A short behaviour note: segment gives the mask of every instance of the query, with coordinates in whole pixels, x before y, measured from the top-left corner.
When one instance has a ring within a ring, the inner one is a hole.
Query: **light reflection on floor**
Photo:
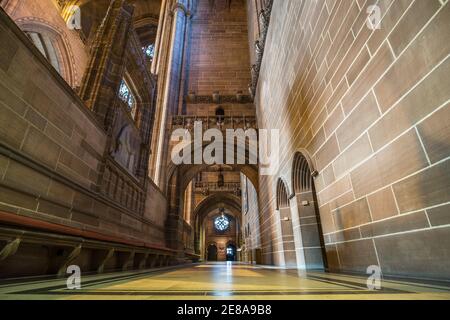
[[[396,280],[387,280],[383,281],[381,290],[377,291],[368,290],[365,277],[317,272],[297,272],[293,270],[280,270],[239,264],[225,263],[217,263],[137,272],[128,272],[88,276],[82,277],[82,289],[74,291],[66,289],[66,279],[19,282],[0,282],[0,299],[159,299],[238,299],[242,300],[303,299],[445,299],[450,300],[450,283],[414,283]]]

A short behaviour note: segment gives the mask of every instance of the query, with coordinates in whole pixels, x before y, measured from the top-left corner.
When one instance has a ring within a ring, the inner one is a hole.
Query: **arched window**
[[[151,44],[142,48],[145,55],[145,56],[151,60],[153,60],[155,53],[155,45],[153,44]]]
[[[25,31],[25,32],[32,42],[57,71],[61,74],[61,69],[59,60],[56,51],[54,41],[47,34],[29,31]]]
[[[78,80],[73,53],[65,31],[50,23],[34,17],[27,17],[14,20],[17,24],[34,45],[71,87],[74,88],[79,85]]]
[[[215,218],[214,223],[216,230],[220,231],[221,232],[225,231],[229,228],[230,224],[229,218],[224,215],[222,215]]]
[[[129,85],[127,84],[125,80],[122,80],[119,90],[119,97],[122,101],[126,103],[133,118],[134,120],[136,113],[136,100],[131,90]]]

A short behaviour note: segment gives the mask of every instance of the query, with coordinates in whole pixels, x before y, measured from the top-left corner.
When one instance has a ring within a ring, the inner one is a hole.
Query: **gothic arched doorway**
[[[226,251],[226,260],[229,261],[233,261],[233,262],[237,260],[237,249],[235,245],[231,243],[230,242],[227,246]]]
[[[296,268],[297,266],[296,254],[292,221],[291,216],[291,212],[289,200],[289,192],[286,183],[280,178],[277,183],[277,209],[280,215],[281,233],[282,251],[284,255],[284,265],[289,268]]]
[[[305,155],[299,152],[294,158],[292,175],[293,187],[297,200],[300,225],[300,229],[305,260],[305,265],[307,269],[327,269],[327,263],[325,245],[321,221],[316,194],[315,186],[313,177],[312,162],[308,160]]]
[[[218,257],[217,253],[218,253],[217,245],[213,243],[209,245],[207,249],[207,260],[210,261],[217,261],[217,257]]]

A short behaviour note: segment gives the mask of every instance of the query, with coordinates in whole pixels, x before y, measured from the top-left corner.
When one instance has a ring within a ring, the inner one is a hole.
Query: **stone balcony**
[[[241,183],[239,182],[233,182],[221,184],[216,183],[204,182],[196,182],[194,185],[194,191],[199,194],[208,195],[212,193],[225,192],[229,192],[234,194],[237,196],[241,196]]]
[[[235,130],[240,129],[246,130],[251,129],[257,129],[257,120],[255,116],[247,116],[243,115],[233,116],[206,116],[184,115],[178,115],[172,117],[171,123],[171,127],[172,131],[176,129],[183,128],[188,130],[193,131],[195,122],[201,122],[203,131],[210,129],[218,129],[222,131],[225,131],[229,129]]]

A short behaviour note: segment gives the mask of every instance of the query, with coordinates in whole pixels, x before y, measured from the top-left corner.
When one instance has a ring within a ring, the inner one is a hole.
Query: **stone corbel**
[[[165,256],[161,256],[160,263],[160,267],[164,267],[166,266],[166,262],[167,256],[163,255]]]
[[[152,258],[150,267],[152,268],[156,267],[156,264],[158,260],[159,256],[160,255],[155,254],[157,255],[153,255],[153,258]]]
[[[62,277],[66,275],[67,268],[73,260],[74,261],[80,254],[82,249],[82,245],[81,244],[76,247],[75,246],[66,258],[58,270],[57,276],[60,277]]]
[[[103,273],[104,272],[104,268],[107,261],[112,258],[113,254],[114,256],[115,249],[111,248],[105,256],[97,269],[98,274],[99,273]]]
[[[133,252],[130,252],[127,258],[123,264],[122,267],[122,271],[126,271],[128,268],[131,262],[132,263],[134,261],[135,255],[135,251],[131,251]]]
[[[143,270],[141,269],[145,269],[148,257],[149,257],[149,253],[145,253],[141,260],[139,261],[138,265],[138,269]]]
[[[0,261],[2,261],[8,258],[9,257],[14,255],[17,251],[21,243],[21,239],[20,238],[16,238],[15,240],[9,242],[4,246],[0,252]]]

